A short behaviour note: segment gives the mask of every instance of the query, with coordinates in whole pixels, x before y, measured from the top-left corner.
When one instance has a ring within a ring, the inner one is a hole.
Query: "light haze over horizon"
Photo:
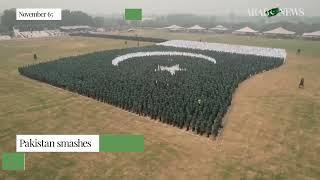
[[[303,1],[299,0],[195,0],[122,0],[49,0],[0,0],[0,12],[6,9],[15,8],[58,8],[74,10],[80,10],[90,14],[100,15],[119,14],[123,13],[125,8],[142,8],[144,14],[154,14],[158,15],[187,13],[201,15],[226,15],[232,12],[241,15],[248,15],[248,8],[271,8],[275,7],[286,8],[303,8],[306,16],[320,16],[320,13],[317,8],[320,4],[320,0],[307,0]]]

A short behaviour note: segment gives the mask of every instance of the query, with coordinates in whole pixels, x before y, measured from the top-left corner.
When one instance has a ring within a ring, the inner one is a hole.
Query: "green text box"
[[[11,171],[21,171],[25,170],[25,154],[23,153],[3,153],[2,156],[2,170]]]
[[[142,9],[125,9],[125,20],[142,20]]]
[[[102,152],[144,152],[144,136],[142,135],[100,135],[99,138],[99,151]]]

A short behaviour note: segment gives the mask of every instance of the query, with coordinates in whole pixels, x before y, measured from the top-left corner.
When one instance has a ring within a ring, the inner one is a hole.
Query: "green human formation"
[[[24,76],[93,98],[99,101],[111,104],[126,110],[180,128],[184,128],[188,131],[192,131],[198,134],[216,137],[223,126],[223,118],[231,104],[232,96],[239,83],[243,81],[252,75],[278,67],[283,63],[283,59],[277,58],[235,54],[219,52],[187,49],[159,46],[148,46],[150,47],[134,48],[98,52],[74,57],[67,57],[54,61],[27,66],[19,68],[19,72]],[[158,56],[140,57],[129,59],[120,63],[116,66],[112,65],[112,60],[117,57],[128,53],[139,52],[145,52],[147,51],[179,51],[197,53],[212,57],[216,59],[217,63],[215,64],[204,59],[181,56]],[[178,64],[184,71],[176,71],[174,75],[167,71],[157,71],[158,65],[170,67]]]

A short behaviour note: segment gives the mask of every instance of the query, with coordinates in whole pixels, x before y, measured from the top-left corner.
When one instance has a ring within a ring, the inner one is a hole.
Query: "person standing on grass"
[[[297,50],[296,54],[299,55],[300,55],[301,51],[301,49],[297,49]]]
[[[33,56],[34,60],[37,60],[37,54],[34,54]]]
[[[299,85],[299,88],[304,88],[304,78],[301,78]]]

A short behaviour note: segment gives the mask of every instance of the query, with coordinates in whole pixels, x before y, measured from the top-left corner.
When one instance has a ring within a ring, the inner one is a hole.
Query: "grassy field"
[[[33,53],[37,53],[41,61],[105,49],[125,48],[124,41],[106,39],[84,38],[68,38],[52,40],[6,41],[0,42],[0,152],[15,152],[15,134],[95,134],[124,133],[145,134],[145,153],[26,153],[26,172],[12,172],[0,171],[0,179],[57,179],[184,179],[320,179],[320,83],[319,79],[320,69],[320,42],[316,42],[296,40],[278,40],[229,36],[204,35],[171,33],[149,31],[140,33],[159,37],[166,36],[171,39],[200,39],[209,41],[278,47],[286,48],[289,52],[287,63],[278,69],[255,76],[241,84],[234,96],[233,104],[226,118],[226,126],[222,135],[215,141],[186,132],[121,110],[109,105],[20,76],[17,71],[17,67],[28,64],[33,63]],[[300,77],[305,77],[305,89],[297,89]],[[303,49],[302,55],[296,56],[294,51],[298,48]],[[136,46],[136,42],[129,42],[127,46]]]

